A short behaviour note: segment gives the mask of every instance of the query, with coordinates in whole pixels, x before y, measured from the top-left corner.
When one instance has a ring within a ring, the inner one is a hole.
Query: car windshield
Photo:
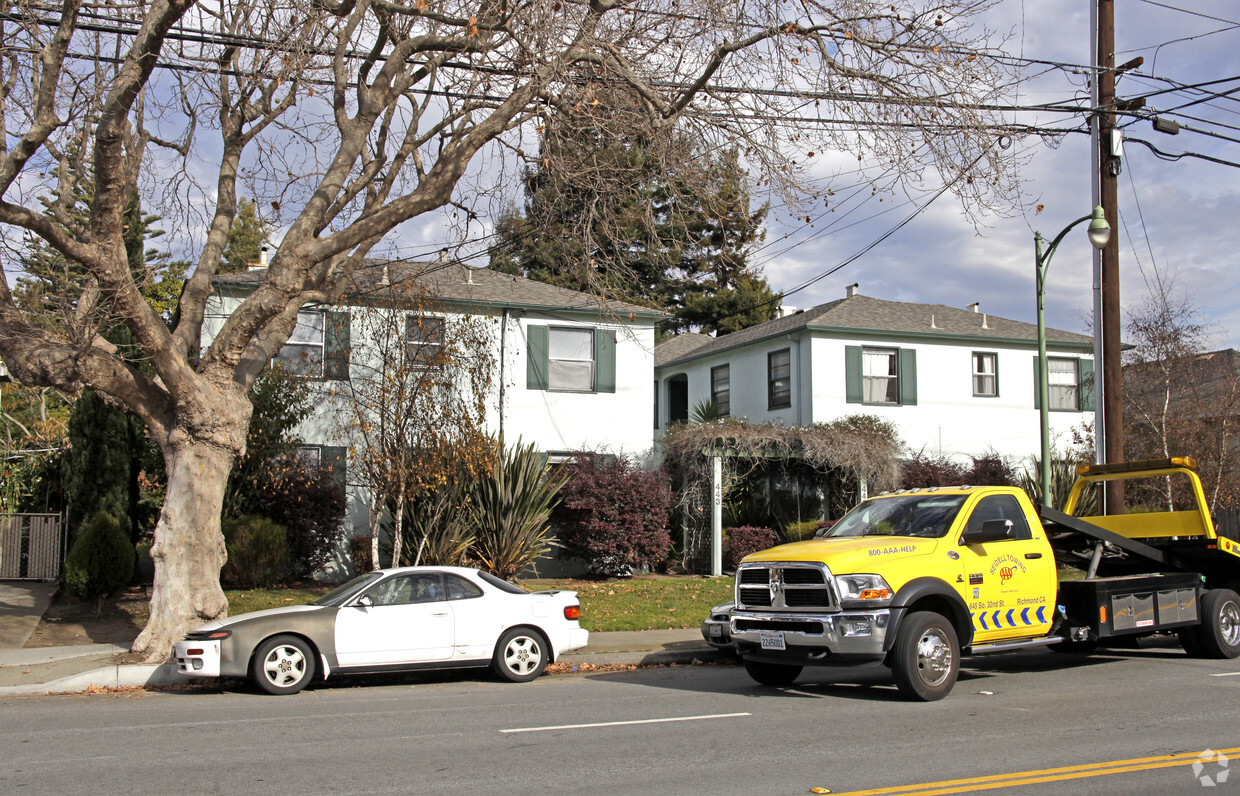
[[[966,499],[966,495],[948,495],[918,494],[873,499],[863,502],[847,514],[828,531],[825,537],[894,536],[939,538],[947,533]]]
[[[371,572],[349,581],[314,601],[310,604],[321,606],[339,606],[374,582],[383,577],[383,572]]]

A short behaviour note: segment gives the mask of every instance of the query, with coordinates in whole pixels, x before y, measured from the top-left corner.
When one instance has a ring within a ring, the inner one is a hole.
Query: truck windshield
[[[922,494],[877,498],[865,501],[849,512],[827,532],[826,537],[893,536],[939,538],[947,533],[966,499],[966,495],[944,495]]]

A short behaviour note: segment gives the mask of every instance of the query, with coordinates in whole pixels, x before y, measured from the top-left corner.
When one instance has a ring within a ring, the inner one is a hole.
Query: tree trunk
[[[151,555],[156,564],[149,622],[133,644],[132,651],[144,655],[148,662],[160,662],[168,659],[173,644],[182,638],[189,628],[227,616],[228,605],[219,581],[220,571],[227,558],[220,522],[225,486],[236,454],[216,445],[192,439],[164,450],[167,473],[167,494],[155,532]]]

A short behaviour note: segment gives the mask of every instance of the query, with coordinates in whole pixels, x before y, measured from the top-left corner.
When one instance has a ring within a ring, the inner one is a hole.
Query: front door
[[[452,611],[444,596],[441,573],[418,572],[396,575],[376,583],[349,605],[341,608],[336,617],[335,642],[340,666],[362,666],[441,661],[451,659],[454,643],[454,624]]]
[[[1043,538],[1044,531],[1036,518],[1027,516],[1020,501],[1014,495],[991,495],[982,498],[973,508],[965,525],[966,529],[979,529],[986,520],[1008,520],[1013,523],[1009,539],[958,546],[962,570],[957,586],[971,613],[975,643],[985,643],[1007,639],[1041,636],[1049,632],[1053,616],[1057,579],[1055,563]]]

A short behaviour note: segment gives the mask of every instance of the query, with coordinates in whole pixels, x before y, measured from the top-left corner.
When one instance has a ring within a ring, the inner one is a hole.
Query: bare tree
[[[391,279],[387,270],[379,283],[368,286],[354,308],[349,331],[351,372],[349,380],[334,382],[329,398],[338,435],[349,442],[349,457],[370,496],[370,524],[373,563],[379,567],[379,522],[390,510],[393,567],[401,563],[406,508],[419,497],[489,471],[497,455],[497,444],[485,431],[488,410],[495,396],[497,330],[494,319],[469,313],[469,308],[442,306],[413,279]],[[419,549],[412,557],[415,564],[422,553]]]
[[[1208,352],[1209,328],[1198,320],[1198,311],[1190,296],[1175,286],[1175,275],[1156,273],[1147,279],[1146,297],[1127,313],[1127,337],[1132,346],[1125,354],[1124,373],[1125,393],[1126,457],[1136,459],[1192,455],[1197,460],[1211,510],[1234,504],[1240,496],[1240,462],[1236,438],[1240,431],[1240,354],[1232,350]],[[1171,510],[1181,500],[1194,501],[1191,495],[1176,495],[1174,482],[1167,478],[1157,500]]]
[[[808,167],[830,150],[870,155],[910,182],[931,177],[949,182],[969,209],[1003,202],[1010,187],[1011,166],[994,145],[1002,122],[985,103],[1007,84],[1001,60],[986,57],[987,34],[970,23],[993,0],[806,0],[800,4],[714,0],[683,6],[676,0],[520,0],[513,2],[335,0],[132,0],[88,6],[81,0],[14,0],[0,26],[0,219],[6,251],[15,252],[26,235],[36,235],[85,272],[64,332],[51,331],[12,302],[13,258],[0,265],[0,355],[22,383],[72,390],[88,386],[141,416],[165,457],[169,486],[151,550],[157,568],[149,621],[133,649],[157,661],[194,622],[219,618],[228,608],[217,578],[225,553],[218,523],[226,474],[245,444],[249,386],[293,331],[302,305],[336,303],[370,250],[400,223],[452,207],[468,228],[512,165],[533,157],[548,114],[575,116],[657,142],[685,135],[709,145],[738,146],[754,179],[790,196],[807,181]],[[201,357],[195,357],[206,304],[238,209],[239,181],[284,234],[262,281],[229,318]],[[171,327],[145,303],[124,255],[124,209],[135,190],[195,252],[195,264]],[[98,332],[105,315],[128,325],[146,358],[140,367],[123,361]],[[94,175],[89,217],[66,212],[74,157]],[[801,194],[807,202],[826,201],[826,187]]]

